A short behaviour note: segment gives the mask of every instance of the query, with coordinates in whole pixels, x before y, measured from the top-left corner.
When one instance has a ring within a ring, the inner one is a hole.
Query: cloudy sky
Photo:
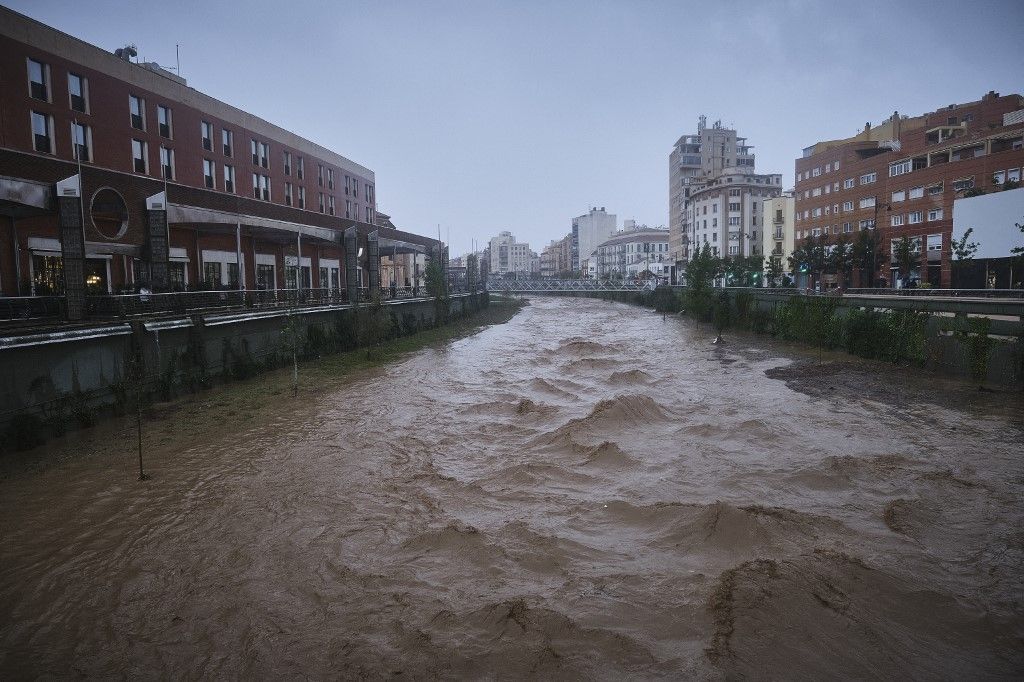
[[[106,49],[135,42],[143,59],[174,66],[176,44],[180,45],[182,75],[196,88],[333,149],[377,172],[378,204],[404,230],[450,234],[454,254],[507,228],[537,249],[567,232],[572,217],[595,205],[650,225],[668,225],[668,153],[678,136],[695,130],[699,114],[735,127],[754,144],[759,172],[783,172],[785,185],[792,186],[794,159],[814,141],[854,134],[866,121],[878,122],[896,110],[913,116],[951,103],[978,100],[987,90],[1024,94],[1024,4],[1021,0],[966,2],[688,2],[548,0],[508,2],[330,2],[249,0],[245,3],[4,0],[12,8]]]

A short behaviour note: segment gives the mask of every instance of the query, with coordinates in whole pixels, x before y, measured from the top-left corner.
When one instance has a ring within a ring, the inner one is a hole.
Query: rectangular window
[[[27,59],[27,67],[29,86],[29,93],[32,98],[49,102],[49,65],[32,59]]]
[[[224,186],[224,190],[229,193],[235,193],[235,171],[233,166],[225,165],[223,166]]]
[[[160,136],[168,139],[172,138],[172,112],[168,107],[161,105],[157,105],[159,132]]]
[[[942,248],[942,234],[931,234],[927,236],[927,250],[930,252],[941,252]]]
[[[132,139],[133,170],[137,173],[148,174],[148,163],[147,144],[143,141]]]
[[[204,150],[212,151],[213,124],[202,120],[201,125],[201,130],[202,146]]]
[[[867,220],[861,220],[859,223],[860,230],[874,229],[876,225],[875,219],[869,219]]]
[[[255,167],[259,165],[259,152],[258,143],[256,139],[251,139],[251,149],[252,163]]]
[[[729,203],[729,210],[732,211],[740,211],[740,203]]]
[[[222,140],[223,154],[228,157],[233,156],[233,132],[226,129],[222,129]]]
[[[298,208],[305,209],[306,205],[305,196],[305,188],[299,185],[298,190]]]
[[[973,177],[967,178],[961,178],[953,181],[952,185],[954,191],[959,192],[964,191],[973,187],[974,187],[974,182]]]
[[[1007,181],[1012,182],[1020,182],[1021,178],[1021,168],[1012,168],[1007,171]]]
[[[923,212],[919,211],[915,211],[908,214],[908,224],[918,224],[923,222]]]
[[[318,192],[318,206],[320,214],[325,212],[325,200],[323,192]]]
[[[301,180],[304,178],[304,158],[300,156],[297,159],[297,178]]]
[[[894,177],[912,172],[912,160],[910,159],[909,159],[895,163],[889,165],[889,176]]]
[[[285,182],[284,187],[284,195],[285,203],[288,207],[293,205],[293,187],[291,182]]]
[[[52,122],[52,118],[42,113],[33,111],[31,114],[31,119],[33,138],[33,147],[35,151],[50,154],[54,153],[53,145]]]
[[[254,198],[259,199],[261,196],[260,187],[259,174],[253,172],[252,176],[253,192]]]
[[[848,178],[844,180],[844,189],[849,189],[854,187],[855,186],[855,182],[854,178]]]
[[[88,113],[88,85],[86,79],[74,73],[69,73],[68,78],[69,100],[71,109],[82,113]]]
[[[92,141],[91,128],[77,123],[71,123],[72,145],[75,159],[87,162],[92,161],[91,151],[92,147],[91,139]]]
[[[331,194],[328,198],[328,213],[333,216],[336,212],[335,205],[335,197]]]
[[[130,113],[131,126],[136,129],[146,131],[145,122],[145,101],[135,95],[129,95]]]
[[[853,202],[851,201],[845,201],[842,207],[843,211],[852,211],[853,209]]]
[[[260,152],[260,165],[264,168],[269,169],[269,159],[270,151],[269,144],[261,142],[259,146]]]
[[[874,183],[877,179],[877,172],[872,172],[860,176],[860,183],[861,185]]]
[[[858,205],[860,209],[874,207],[876,204],[876,200],[873,196],[870,197],[861,198]]]
[[[896,227],[904,225],[904,217],[901,213],[897,215],[891,215],[891,226]]]
[[[928,211],[927,217],[928,221],[938,221],[943,219],[943,209],[939,208],[940,209],[932,209]]]
[[[161,145],[160,150],[160,160],[162,177],[170,180],[174,180],[174,151]]]
[[[322,164],[317,164],[317,180],[318,186],[323,187],[324,185],[324,168]]]
[[[328,189],[333,190],[334,188],[334,170],[328,167],[327,171]]]
[[[892,193],[891,197],[891,201],[895,203],[901,202],[905,201],[906,197],[906,190],[901,190]]]
[[[351,214],[352,204],[351,200],[347,199],[346,200],[346,206],[345,217],[351,219],[352,215]]]
[[[353,177],[352,181],[353,193],[353,197],[357,197],[358,195],[358,188],[359,186],[358,179]]]
[[[812,177],[817,177],[821,175],[821,169],[820,167],[816,167],[812,169]]]
[[[846,233],[851,233],[852,231],[852,225],[850,222],[847,222],[843,223],[843,232]]]
[[[993,184],[1000,185],[1004,183],[1006,176],[1005,171],[1001,170],[993,173],[993,177],[992,178]]]
[[[348,196],[350,195],[351,184],[351,180],[350,176],[345,175],[345,195]]]
[[[208,159],[203,159],[203,165],[204,181],[206,188],[215,189],[215,165],[213,161]]]
[[[918,187],[912,187],[909,192],[909,198],[911,199],[922,198],[924,195],[924,189],[923,185]]]
[[[283,167],[285,175],[291,175],[291,165],[292,161],[290,152],[285,151],[283,154]]]
[[[261,175],[260,180],[262,199],[266,201],[271,201],[271,182],[269,176]]]
[[[943,183],[937,183],[939,184],[932,185],[927,188],[927,193],[930,195],[938,195],[942,194],[943,190]]]

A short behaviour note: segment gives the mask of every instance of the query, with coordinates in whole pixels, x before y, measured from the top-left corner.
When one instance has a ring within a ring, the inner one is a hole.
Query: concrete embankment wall
[[[860,356],[916,365],[946,375],[971,379],[991,385],[1024,388],[1024,300],[934,298],[915,296],[802,296],[787,292],[746,288],[713,289],[709,294],[711,304],[724,291],[729,298],[728,326],[781,337],[785,340],[842,349]],[[709,308],[702,314],[686,310],[685,290],[678,288],[661,288],[656,292],[554,292],[542,295],[581,296],[654,307],[659,310],[683,312],[710,324],[714,323],[714,308]],[[796,333],[784,324],[800,304],[824,309],[806,317],[820,322],[819,329],[806,324]],[[873,336],[882,344],[890,343],[901,347],[891,352],[863,336]],[[749,297],[749,310],[740,303],[743,296]],[[859,325],[853,324],[851,314],[860,315]],[[873,316],[865,321],[865,311]]]
[[[223,377],[244,377],[291,362],[293,348],[301,359],[351,349],[415,332],[477,311],[487,305],[488,295],[454,295],[444,304],[431,299],[398,300],[375,305],[318,307],[247,311],[211,312],[173,319],[137,320],[0,338],[0,434],[18,419],[28,419],[51,433],[90,424],[103,410],[122,411],[142,386],[146,394],[157,399],[168,399],[183,391],[197,390]]]

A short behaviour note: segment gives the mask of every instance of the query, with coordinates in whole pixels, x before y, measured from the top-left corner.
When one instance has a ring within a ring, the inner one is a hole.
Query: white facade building
[[[598,245],[591,261],[596,261],[596,278],[603,279],[618,277],[635,277],[648,270],[658,276],[668,271],[673,263],[669,247],[669,232],[665,229],[640,228],[635,230],[618,232],[611,238]]]
[[[582,262],[589,259],[597,246],[615,234],[617,225],[617,216],[613,214],[608,214],[603,206],[599,209],[595,207],[586,214],[577,217],[572,220],[572,252],[571,261],[574,271],[581,272]]]
[[[764,225],[762,215],[764,202],[779,196],[781,192],[781,174],[762,175],[751,173],[745,169],[734,168],[707,182],[703,188],[691,194],[687,201],[685,222],[689,227],[690,259],[707,243],[715,255],[735,258],[764,255],[762,249]]]
[[[762,253],[766,258],[766,267],[768,258],[780,261],[782,274],[791,274],[792,269],[789,260],[793,253],[795,246],[795,203],[793,190],[782,192],[780,196],[768,199],[762,201]]]
[[[494,275],[503,275],[511,273],[527,276],[532,272],[539,272],[540,263],[538,255],[531,251],[527,243],[517,242],[511,232],[503,231],[489,241],[490,273]]]

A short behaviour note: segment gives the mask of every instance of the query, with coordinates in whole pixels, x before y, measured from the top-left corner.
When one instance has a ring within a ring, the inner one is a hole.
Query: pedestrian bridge
[[[630,292],[653,291],[658,283],[657,279],[612,281],[606,280],[580,279],[518,279],[490,278],[487,283],[487,289],[492,292],[509,293],[549,293],[572,292]]]

